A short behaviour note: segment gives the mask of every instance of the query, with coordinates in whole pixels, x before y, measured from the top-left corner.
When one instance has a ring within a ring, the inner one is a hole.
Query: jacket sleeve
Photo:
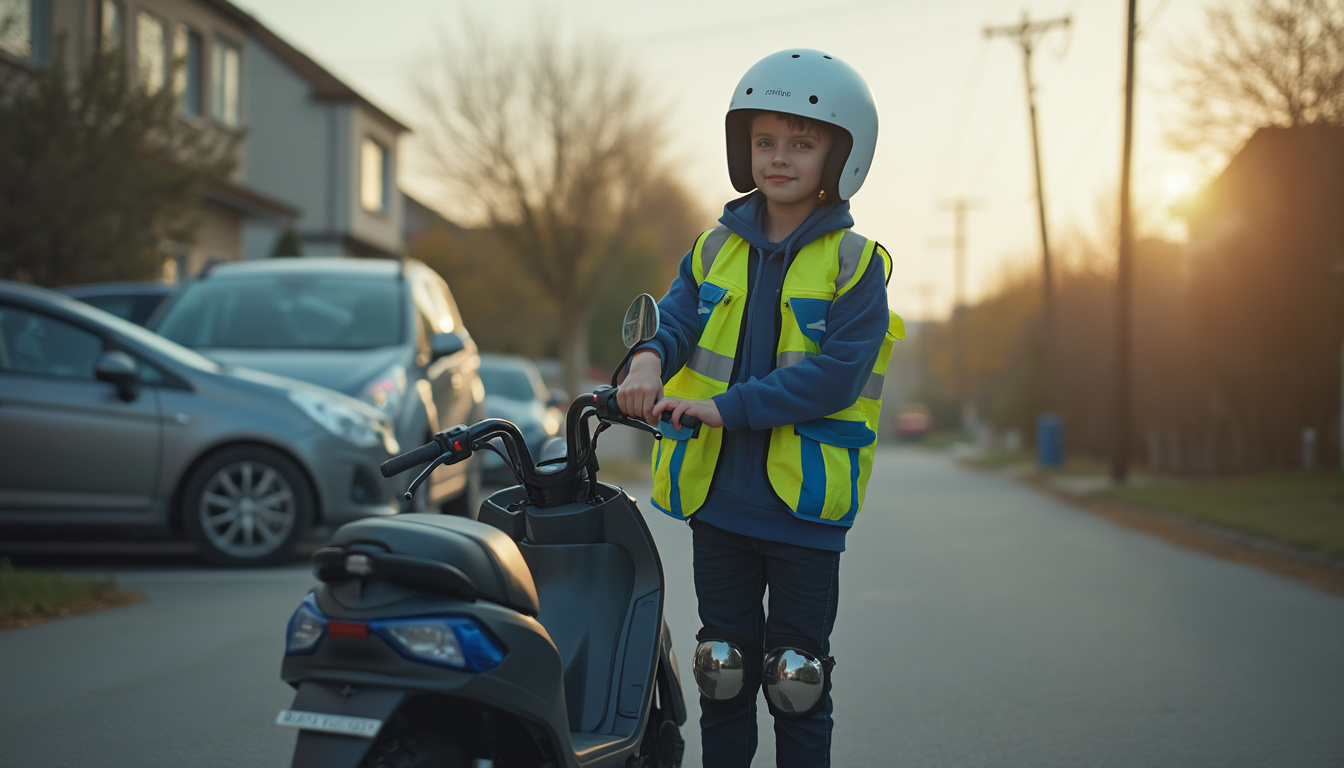
[[[700,333],[698,314],[698,287],[692,271],[692,249],[681,259],[677,275],[671,283],[667,292],[658,302],[660,327],[654,339],[642,345],[637,349],[652,349],[658,353],[662,362],[662,380],[666,382],[685,365],[698,342]]]
[[[736,384],[714,399],[727,429],[749,428],[759,430],[807,421],[828,416],[853,404],[867,382],[887,331],[889,319],[884,261],[875,253],[862,279],[833,303],[827,319],[827,329],[818,354],[793,365],[774,370],[762,378]]]

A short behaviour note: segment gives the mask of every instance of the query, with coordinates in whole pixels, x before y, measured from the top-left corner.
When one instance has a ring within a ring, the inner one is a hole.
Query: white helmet
[[[822,188],[829,197],[846,201],[860,188],[871,166],[876,144],[878,122],[875,104],[866,82],[853,68],[833,56],[811,49],[789,49],[766,56],[750,68],[740,81],[732,97],[726,119],[727,152],[730,180],[739,192],[749,192],[756,186],[751,174],[750,113],[743,110],[767,110],[825,122],[842,129],[824,167]]]

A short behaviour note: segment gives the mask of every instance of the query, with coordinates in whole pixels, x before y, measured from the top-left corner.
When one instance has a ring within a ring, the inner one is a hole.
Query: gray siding
[[[348,195],[348,170],[340,172],[341,152],[335,150],[349,140],[340,131],[342,105],[322,103],[311,98],[311,86],[264,47],[250,40],[246,51],[249,63],[248,104],[249,119],[246,158],[247,186],[301,209],[300,217],[295,227],[300,235],[331,235],[346,231],[348,225],[340,213],[343,204],[341,198]],[[249,258],[268,255],[278,233],[258,234],[260,227],[250,227],[246,244]],[[265,249],[260,253],[251,252],[254,248]]]

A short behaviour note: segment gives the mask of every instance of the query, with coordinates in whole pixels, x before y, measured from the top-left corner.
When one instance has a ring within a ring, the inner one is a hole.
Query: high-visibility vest
[[[855,403],[827,417],[772,429],[767,456],[767,475],[776,494],[797,518],[850,527],[862,504],[875,452],[883,382],[894,341],[905,337],[903,320],[889,312],[889,325],[869,377]],[[664,396],[704,401],[726,391],[732,380],[746,305],[750,245],[722,226],[701,234],[692,252],[692,272],[698,285],[700,337],[687,362],[664,386]],[[802,248],[785,274],[780,297],[775,368],[790,366],[819,353],[831,304],[861,280],[875,252],[881,255],[887,279],[891,272],[891,257],[876,243],[846,229],[828,234]],[[653,445],[653,505],[669,515],[681,518],[693,515],[706,500],[722,445],[723,428],[674,429],[666,421],[659,424],[663,437]]]

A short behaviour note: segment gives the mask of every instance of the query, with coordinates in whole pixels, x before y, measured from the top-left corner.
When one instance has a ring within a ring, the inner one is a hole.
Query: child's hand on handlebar
[[[654,406],[663,398],[663,384],[661,378],[661,359],[657,353],[650,350],[636,353],[629,364],[629,372],[620,383],[617,393],[617,403],[623,413],[630,416],[643,419],[650,424],[656,424],[657,418],[653,411]]]
[[[676,398],[663,398],[653,407],[651,423],[655,423],[660,414],[664,412],[670,412],[672,426],[677,429],[681,428],[681,416],[691,416],[699,419],[704,426],[713,427],[723,427],[723,421],[718,409],[713,400],[691,400]]]

